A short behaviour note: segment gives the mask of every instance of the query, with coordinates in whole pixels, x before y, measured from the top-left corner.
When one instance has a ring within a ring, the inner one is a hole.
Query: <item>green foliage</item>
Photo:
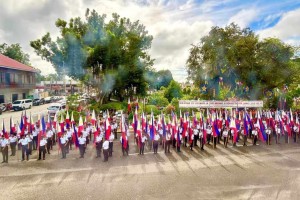
[[[158,106],[152,105],[146,105],[145,110],[145,111],[147,114],[151,114],[151,109],[153,112],[154,116],[158,115],[162,112],[156,107]]]
[[[173,98],[181,98],[183,96],[182,93],[180,85],[176,82],[177,81],[172,80],[169,85],[166,89],[164,93],[164,97],[168,99],[169,102],[172,101]]]
[[[143,73],[153,65],[153,61],[150,57],[147,50],[151,47],[152,37],[146,30],[145,26],[139,23],[139,21],[132,22],[127,18],[121,18],[118,14],[114,13],[111,20],[106,21],[106,15],[99,15],[94,9],[91,13],[88,8],[86,14],[85,21],[78,17],[69,19],[69,22],[59,19],[55,22],[62,35],[54,41],[48,33],[41,38],[31,42],[30,44],[38,55],[52,64],[56,70],[58,74],[66,74],[72,78],[82,80],[84,84],[92,86],[98,90],[101,104],[105,97],[116,96],[122,101],[126,96],[139,95],[144,96],[146,93],[147,84]]]
[[[25,53],[24,53],[20,45],[21,44],[11,44],[10,46],[5,43],[1,44],[0,45],[0,54],[2,54],[8,57],[18,61],[26,65],[32,65],[30,64],[29,55]]]
[[[99,108],[99,110],[105,111],[108,110],[125,110],[127,107],[125,103],[123,102],[111,102],[109,103],[100,105]]]
[[[218,100],[227,100],[235,96],[233,89],[232,91],[230,87],[224,86],[225,87],[220,87],[220,91],[218,96]]]
[[[188,78],[194,81],[194,84],[199,86],[203,84],[207,84],[208,92],[205,97],[210,99],[221,95],[220,99],[227,98],[228,91],[220,91],[219,81],[222,81],[225,87],[230,87],[236,97],[247,99],[262,99],[265,90],[270,90],[281,87],[285,84],[291,83],[293,77],[298,76],[297,69],[292,65],[291,60],[294,54],[294,49],[290,46],[277,39],[271,38],[260,40],[254,32],[248,28],[242,29],[236,24],[231,24],[223,28],[217,27],[213,27],[207,36],[204,36],[198,44],[191,47],[189,56],[186,67],[188,72]]]
[[[168,99],[167,99],[164,97],[160,95],[154,94],[150,96],[148,100],[148,104],[155,105],[160,107],[164,107],[168,105],[169,103]]]
[[[171,74],[170,70],[161,70],[157,72],[156,72],[152,70],[145,73],[145,77],[148,83],[149,83],[149,87],[152,89],[156,89],[158,90],[162,87],[167,87],[173,79],[172,72]]]
[[[167,114],[171,114],[173,110],[174,113],[175,111],[175,107],[171,104],[168,105],[168,106],[164,108],[163,113]]]

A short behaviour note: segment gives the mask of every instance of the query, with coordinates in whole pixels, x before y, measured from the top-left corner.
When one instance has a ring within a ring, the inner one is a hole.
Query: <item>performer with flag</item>
[[[11,155],[9,156],[15,156],[16,154],[16,147],[18,140],[18,139],[15,132],[12,132],[9,138],[10,145],[11,151]]]
[[[22,136],[22,139],[19,140],[19,142],[22,146],[22,161],[26,160],[25,159],[25,155],[26,155],[26,159],[28,162],[29,158],[29,153],[28,149],[29,147],[27,137],[26,139],[24,133]]]
[[[272,131],[270,126],[268,126],[266,130],[267,138],[267,145],[271,145],[270,140],[271,142],[271,135]]]
[[[256,144],[257,142],[259,128],[256,124],[255,127],[252,131],[253,139],[253,145],[258,145]]]
[[[228,142],[228,137],[229,131],[227,126],[226,125],[223,131],[223,135],[222,133],[224,142],[224,147],[227,148]]]
[[[166,152],[170,153],[171,138],[170,130],[169,128],[166,134],[166,140],[165,149],[165,153],[168,153]]]
[[[3,133],[2,132],[2,137],[0,141],[0,146],[3,158],[2,164],[3,163],[8,163],[8,146],[9,142],[7,138],[5,138],[5,134]]]
[[[43,160],[45,160],[46,149],[45,147],[47,143],[47,136],[45,135],[44,134],[43,139],[40,140],[39,149],[39,155],[38,160],[41,160],[41,156],[43,153]]]
[[[60,147],[62,154],[62,158],[60,159],[66,159],[66,155],[68,147],[68,139],[69,141],[68,136],[66,132],[62,134],[61,135],[59,143],[60,141]]]

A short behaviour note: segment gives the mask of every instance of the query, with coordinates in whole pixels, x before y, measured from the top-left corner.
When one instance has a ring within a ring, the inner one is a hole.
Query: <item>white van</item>
[[[65,104],[55,103],[52,104],[47,108],[49,116],[50,115],[54,115],[58,112],[63,112],[65,110],[66,106]]]
[[[30,99],[21,99],[23,100],[18,100],[14,101],[12,105],[12,109],[15,111],[19,110],[30,109],[32,106],[32,100]]]

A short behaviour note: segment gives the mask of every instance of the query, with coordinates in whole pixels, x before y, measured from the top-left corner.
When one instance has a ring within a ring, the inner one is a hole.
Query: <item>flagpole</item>
[[[17,160],[19,163],[19,158],[18,147],[19,143],[18,138],[17,136],[17,143],[16,150],[17,148],[16,152],[17,151],[16,155],[17,153]],[[18,127],[20,127],[19,124],[19,122],[17,120]],[[21,128],[19,128],[19,129],[20,129]]]

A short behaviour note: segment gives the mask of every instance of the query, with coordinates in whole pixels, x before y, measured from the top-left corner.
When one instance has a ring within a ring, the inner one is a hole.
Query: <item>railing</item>
[[[9,88],[24,89],[34,89],[36,85],[37,84],[26,84],[12,83],[6,84],[8,83],[0,83],[0,88]]]

